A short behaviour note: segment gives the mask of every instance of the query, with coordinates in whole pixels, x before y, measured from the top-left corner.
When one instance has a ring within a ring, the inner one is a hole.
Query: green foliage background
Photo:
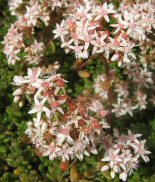
[[[58,182],[62,176],[62,181],[70,181],[70,175],[72,179],[75,172],[73,174],[63,173],[59,167],[60,161],[49,161],[48,158],[41,158],[37,157],[33,148],[24,132],[26,128],[26,122],[30,119],[27,113],[28,113],[29,106],[26,102],[23,108],[19,108],[18,104],[14,104],[12,93],[14,89],[12,84],[13,76],[23,74],[24,70],[23,66],[19,63],[14,66],[8,66],[7,61],[3,53],[3,43],[2,45],[3,38],[11,24],[16,19],[10,15],[6,0],[0,0],[0,182]],[[143,134],[146,139],[148,140],[147,145],[152,154],[150,163],[146,164],[142,163],[138,171],[134,175],[129,178],[128,182],[155,182],[155,120],[154,107],[147,110],[136,114],[134,118],[127,117],[114,121],[114,125],[123,131],[130,128],[133,131]],[[68,90],[69,94],[74,97],[78,95],[86,88],[91,88],[91,79],[98,73],[102,72],[100,62],[90,64],[86,70],[93,74],[91,78],[87,79],[82,79],[77,75],[78,74],[70,69],[73,64],[73,57],[65,55],[63,50],[57,49],[59,43],[56,43],[57,53],[50,58],[54,60],[56,59],[61,61],[62,65],[61,71],[69,81]],[[102,181],[100,182],[113,181],[107,175],[99,173],[91,174],[91,169],[96,168],[97,163],[97,159],[93,158],[86,158],[84,162],[78,162],[78,171],[83,179],[77,181],[85,182],[90,181]],[[115,182],[120,180],[116,179]]]

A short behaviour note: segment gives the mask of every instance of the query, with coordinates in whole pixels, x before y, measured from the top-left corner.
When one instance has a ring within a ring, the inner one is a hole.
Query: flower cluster
[[[45,11],[46,7],[43,3],[39,5],[39,2],[34,0],[35,1],[30,1],[26,6],[25,4],[26,12],[23,14],[19,14],[17,20],[12,26],[9,30],[8,33],[5,37],[3,43],[5,44],[4,51],[8,59],[8,63],[11,64],[15,64],[17,60],[20,60],[21,54],[20,56],[21,52],[26,54],[25,59],[31,63],[36,62],[37,64],[38,60],[39,62],[38,57],[40,57],[43,50],[42,41],[41,43],[36,40],[34,40],[31,38],[34,34],[34,30],[33,32],[35,26],[38,26],[39,21],[43,21],[47,26],[50,19],[49,12]],[[12,10],[15,5],[16,1],[11,1],[11,6]],[[29,45],[28,43],[28,39],[30,43]]]
[[[151,101],[148,99],[153,97],[154,89],[154,84],[153,73],[151,69],[147,66],[143,66],[143,65],[139,63],[131,62],[131,64],[129,65],[124,65],[125,70],[123,74],[128,75],[128,85],[123,81],[117,83],[115,91],[117,94],[117,96],[118,100],[116,104],[114,104],[115,109],[113,109],[113,111],[116,115],[118,117],[127,113],[129,113],[131,117],[132,116],[133,116],[132,110],[138,109],[140,110],[145,109],[147,104]],[[132,91],[129,87],[129,85],[132,85]]]
[[[56,29],[52,32],[55,34],[55,38],[60,38],[62,42],[61,46],[65,48],[66,52],[74,51],[77,58],[88,58],[90,53],[94,54],[99,53],[97,54],[103,53],[107,59],[111,59],[113,61],[123,58],[123,62],[129,62],[129,57],[135,58],[134,53],[133,55],[132,49],[135,45],[135,43],[130,41],[129,37],[124,30],[117,35],[113,35],[107,28],[107,24],[109,24],[109,20],[115,13],[114,6],[111,4],[108,5],[106,2],[102,5],[98,5],[93,1],[86,1],[85,5],[79,5],[76,9],[74,14],[67,15],[66,19],[61,21],[61,25],[57,24]]]
[[[57,157],[63,158],[61,160],[66,160],[73,159],[75,156],[82,160],[84,155],[88,156],[92,153],[97,154],[96,146],[98,145],[100,136],[104,129],[109,128],[109,125],[105,121],[105,117],[108,113],[103,107],[101,103],[95,100],[91,100],[84,95],[80,96],[76,99],[72,99],[67,96],[65,92],[64,86],[66,81],[62,79],[60,74],[53,73],[47,76],[42,70],[41,68],[36,69],[28,69],[28,75],[24,77],[15,76],[14,80],[14,84],[20,86],[14,93],[15,101],[20,101],[22,93],[26,93],[27,97],[33,96],[34,104],[33,108],[28,113],[36,115],[32,122],[28,122],[28,128],[26,132],[32,140],[33,143],[42,156],[49,156],[50,160],[52,160]],[[95,114],[90,114],[93,112]]]
[[[145,144],[146,140],[144,140],[140,141],[139,138],[141,135],[142,134],[133,134],[129,129],[128,134],[129,135],[119,134],[118,130],[115,130],[114,133],[114,138],[105,142],[104,146],[105,148],[105,155],[103,159],[101,160],[106,163],[105,164],[101,169],[101,171],[111,170],[111,177],[114,178],[115,176],[115,174],[119,174],[119,178],[126,182],[128,175],[131,175],[136,168],[137,170],[137,168],[139,164],[139,158],[141,158],[146,162],[150,161],[147,155],[152,153],[145,148]],[[107,137],[110,138],[110,136]]]
[[[154,105],[154,93],[155,89],[154,84],[153,70],[151,64],[149,65],[145,63],[132,61],[131,60],[130,64],[126,63],[120,67],[124,70],[123,71],[122,75],[127,76],[126,80],[119,79],[119,78],[115,72],[116,71],[112,71],[110,74],[111,79],[107,81],[107,77],[106,74],[99,75],[96,79],[94,85],[94,87],[95,95],[96,93],[105,104],[108,101],[109,97],[109,91],[112,87],[113,92],[114,93],[110,96],[113,97],[113,107],[112,112],[115,113],[115,116],[118,117],[128,114],[133,117],[133,111],[138,109],[141,110],[146,109],[146,105],[150,103]],[[132,87],[129,86],[131,85]]]
[[[155,12],[155,5],[149,1],[147,2],[131,4],[130,5],[132,6],[129,6],[125,3],[121,3],[120,8],[120,14],[114,15],[118,18],[119,22],[118,24],[114,24],[113,27],[116,27],[115,33],[116,33],[123,30],[127,31],[127,34],[131,37],[136,40],[143,41],[147,39],[147,37],[146,33],[152,32],[152,28],[155,28],[155,18],[154,20]]]
[[[33,38],[35,33],[34,29],[35,27],[39,27],[41,28],[43,23],[46,26],[48,26],[50,21],[50,17],[55,8],[62,7],[70,7],[74,6],[77,2],[71,1],[66,2],[65,0],[61,1],[55,0],[45,0],[41,1],[33,0],[28,1],[20,0],[11,0],[9,4],[10,5],[10,9],[12,12],[12,14],[17,16],[17,21],[12,25],[4,39],[3,44],[4,42],[4,52],[6,55],[8,59],[8,63],[11,64],[15,64],[17,60],[20,60],[20,56],[19,53],[23,52],[25,56],[23,59],[27,60],[30,63],[37,63],[39,62],[42,55],[43,48],[42,43],[43,45],[43,42],[35,39],[35,41]],[[21,6],[23,10],[19,11],[19,10]],[[29,42],[31,43],[26,43]]]
[[[11,28],[9,30],[7,35],[5,36],[4,41],[5,46],[4,49],[4,53],[6,54],[7,58],[9,64],[15,64],[16,61],[19,60],[18,54],[23,47],[24,47],[23,38],[23,34],[17,30],[19,29],[16,28],[16,24],[13,24]]]

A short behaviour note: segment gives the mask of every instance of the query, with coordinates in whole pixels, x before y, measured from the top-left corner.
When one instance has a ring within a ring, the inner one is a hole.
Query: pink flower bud
[[[16,90],[13,94],[14,96],[21,95],[23,92],[24,91],[20,88]]]

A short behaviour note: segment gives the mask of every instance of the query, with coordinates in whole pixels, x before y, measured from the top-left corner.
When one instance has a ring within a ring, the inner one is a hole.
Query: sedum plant
[[[31,107],[28,113],[33,116],[32,120],[27,123],[27,130],[25,131],[34,146],[37,155],[41,157],[46,156],[51,160],[58,159],[62,160],[62,168],[73,166],[72,171],[76,166],[75,160],[84,160],[84,158],[97,156],[99,164],[98,171],[109,171],[112,179],[118,176],[121,180],[126,181],[128,177],[138,168],[141,159],[148,163],[150,151],[148,151],[145,144],[146,140],[140,139],[141,134],[135,134],[129,130],[122,133],[116,129],[114,124],[116,119],[128,114],[132,116],[137,112],[144,109],[151,104],[155,105],[154,90],[154,70],[155,68],[153,60],[154,52],[153,32],[155,27],[155,4],[151,1],[138,1],[138,2],[123,0],[118,4],[110,2],[99,2],[95,0],[61,0],[9,0],[11,15],[16,16],[16,20],[11,26],[3,41],[5,53],[9,64],[23,64],[25,68],[25,76],[14,76],[13,82],[18,88],[13,92],[14,100],[21,108],[25,102],[31,103]],[[62,74],[58,73],[61,68],[61,63],[56,60],[53,60],[51,52],[55,52],[55,38],[59,41],[58,46],[64,49],[66,54],[75,56],[75,61],[72,67],[82,78],[90,79],[92,87],[84,90],[77,97],[72,97],[69,93],[67,87],[69,83]],[[88,72],[82,70],[92,63],[96,66],[98,61],[103,72],[96,75],[91,79]]]

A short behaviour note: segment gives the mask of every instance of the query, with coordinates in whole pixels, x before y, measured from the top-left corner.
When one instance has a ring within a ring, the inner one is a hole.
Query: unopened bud
[[[14,102],[17,103],[19,102],[20,98],[20,96],[15,96],[14,98]]]
[[[114,54],[111,59],[111,61],[115,61],[119,60],[120,57],[119,54]]]
[[[24,103],[25,102],[21,101],[19,103],[19,107],[23,107]]]
[[[16,92],[15,90],[13,94],[14,96],[21,95],[23,92],[23,90],[21,88],[17,89]]]

